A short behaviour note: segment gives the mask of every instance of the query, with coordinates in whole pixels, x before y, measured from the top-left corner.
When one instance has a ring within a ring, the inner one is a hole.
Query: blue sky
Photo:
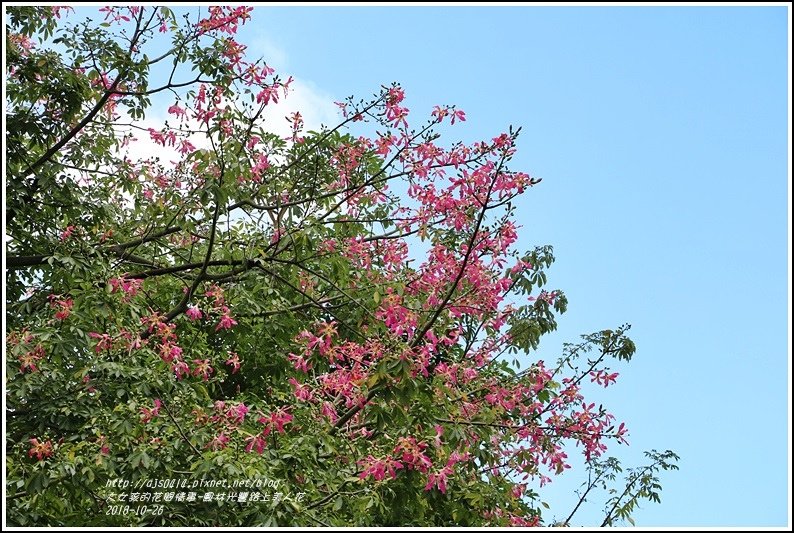
[[[353,94],[365,97],[391,81],[402,82],[415,121],[429,113],[434,104],[455,103],[467,112],[468,122],[449,133],[468,141],[493,137],[511,124],[525,127],[514,166],[544,179],[520,201],[521,247],[554,244],[557,260],[550,273],[551,286],[565,290],[571,304],[558,332],[546,338],[535,357],[555,361],[563,341],[575,341],[578,335],[630,322],[638,351],[633,362],[621,367],[619,385],[597,394],[631,429],[630,446],[612,450],[629,464],[642,461],[641,450],[670,448],[682,455],[681,471],[663,476],[662,505],[646,504],[636,515],[637,525],[784,525],[788,522],[789,357],[788,330],[788,191],[787,10],[781,7],[663,7],[297,8],[259,8],[240,34],[252,53],[263,53],[306,86],[316,105]],[[565,516],[574,503],[572,491],[582,480],[571,470],[542,494],[559,516]],[[579,515],[583,524],[596,521],[597,506]]]

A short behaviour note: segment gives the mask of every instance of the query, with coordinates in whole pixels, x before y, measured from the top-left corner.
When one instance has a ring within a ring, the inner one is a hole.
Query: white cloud
[[[284,50],[268,39],[264,37],[258,37],[253,42],[249,49],[254,51],[253,56],[258,57],[262,57],[268,65],[280,73],[284,73],[288,72],[289,68],[288,56]]]
[[[126,151],[122,150],[122,152],[135,162],[155,157],[159,158],[160,162],[165,165],[172,161],[178,161],[182,157],[175,147],[165,146],[158,144],[152,140],[148,132],[135,128],[132,132],[136,140],[129,144]],[[158,114],[151,114],[144,119],[136,123],[136,125],[146,129],[151,128],[159,132],[165,127],[165,117]]]
[[[272,67],[281,78],[285,81],[291,74],[294,79],[287,97],[279,100],[278,104],[269,106],[264,115],[268,122],[268,129],[273,132],[285,137],[291,134],[290,124],[284,117],[288,116],[297,111],[301,112],[305,125],[305,131],[314,130],[319,130],[321,125],[334,126],[340,119],[338,108],[334,104],[334,97],[310,81],[297,76],[290,71],[288,54],[280,47],[265,37],[257,37],[248,50],[252,57],[263,57],[267,64]]]
[[[318,131],[322,125],[333,127],[341,120],[338,107],[334,103],[334,97],[310,81],[294,76],[286,97],[279,91],[279,102],[269,104],[262,116],[266,130],[285,138],[292,137],[292,123],[287,117],[299,111],[304,121],[304,131]],[[176,148],[164,147],[154,142],[146,131],[134,130],[137,141],[130,144],[128,154],[131,160],[137,161],[157,156],[164,165],[182,158]],[[265,58],[267,64],[273,67],[282,80],[289,78],[288,56],[281,48],[264,38],[258,38],[249,49],[250,56]],[[137,124],[142,127],[161,131],[167,118],[174,126],[179,122],[173,117],[167,117],[164,109],[158,109]],[[192,135],[189,140],[198,148],[209,148],[209,143],[204,135]],[[190,120],[181,126],[196,130],[200,125],[194,120]]]
[[[319,130],[321,125],[334,126],[340,119],[337,106],[333,102],[332,96],[318,88],[312,83],[296,78],[291,84],[289,93],[286,98],[281,98],[277,104],[268,106],[263,116],[267,122],[267,129],[283,137],[288,137],[291,133],[291,123],[285,118],[297,111],[301,113],[305,124],[304,131]]]
[[[303,132],[319,130],[322,125],[332,127],[338,124],[341,119],[338,107],[334,103],[334,97],[309,81],[294,77],[286,97],[280,90],[278,103],[271,102],[266,108],[261,118],[265,130],[287,139],[292,137],[292,122],[287,118],[295,112],[300,112],[304,122]],[[204,129],[194,118],[180,124],[176,117],[166,114],[165,104],[159,104],[164,107],[150,109],[150,114],[143,120],[136,122],[141,129],[132,130],[136,139],[120,152],[134,162],[157,158],[162,166],[167,170],[184,157],[178,151],[178,147],[163,146],[153,141],[146,129],[151,128],[158,132],[162,131],[167,119],[173,126],[195,130]],[[282,68],[287,65],[287,55],[278,47],[260,38],[255,49],[248,48],[251,55],[265,57],[269,65],[274,67],[282,80],[286,80],[290,74]],[[205,134],[193,134],[188,139],[197,149],[210,149],[210,143]],[[182,101],[181,106],[189,108],[190,102]],[[279,161],[277,156],[270,161]]]
[[[318,88],[313,84],[296,78],[292,83],[286,99],[281,92],[278,103],[270,103],[261,117],[264,121],[266,130],[285,138],[291,137],[291,121],[287,118],[298,110],[304,119],[304,131],[319,130],[321,125],[334,126],[340,119],[337,106],[333,102],[333,97]],[[159,112],[151,114],[136,124],[145,130],[137,129],[132,130],[137,140],[129,144],[128,148],[121,150],[133,161],[139,161],[156,156],[165,166],[171,161],[178,161],[182,157],[178,152],[176,147],[162,146],[153,141],[146,129],[151,128],[160,133],[165,125],[166,116]],[[209,148],[209,143],[205,135],[195,134],[188,139],[198,148]],[[189,120],[181,126],[193,129],[199,129],[199,123],[194,120]],[[177,125],[176,117],[169,117],[172,124]]]

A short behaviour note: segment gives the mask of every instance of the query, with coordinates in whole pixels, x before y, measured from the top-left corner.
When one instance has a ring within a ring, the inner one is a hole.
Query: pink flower
[[[191,142],[186,139],[180,141],[179,153],[183,154],[188,154],[193,152],[197,149]]]
[[[54,295],[50,295],[50,306],[58,309],[54,316],[56,320],[64,320],[70,316],[72,307],[74,303],[72,299],[59,299]]]
[[[448,476],[452,474],[452,469],[447,466],[436,472],[428,475],[428,482],[423,490],[427,491],[431,490],[435,486],[441,493],[446,493]]]
[[[224,433],[220,433],[220,434],[213,438],[204,448],[209,448],[213,450],[220,450],[226,448],[230,440],[228,436]]]
[[[391,294],[385,297],[380,307],[376,313],[376,317],[382,320],[395,336],[401,336],[405,334],[410,339],[414,333],[417,325],[417,315],[399,303],[400,297],[396,294]]]
[[[161,132],[159,132],[152,128],[148,128],[148,131],[152,140],[159,144],[165,144],[165,138]]]
[[[620,373],[613,373],[611,374],[605,371],[601,370],[596,372],[590,372],[591,382],[595,382],[606,387],[615,382]]]
[[[261,434],[258,434],[247,437],[245,440],[246,442],[245,452],[250,452],[255,449],[257,453],[261,455],[266,445],[266,441]]]
[[[45,357],[45,353],[44,349],[41,345],[37,345],[33,350],[19,356],[18,359],[21,363],[20,370],[22,372],[28,371],[33,372],[39,371],[36,365],[38,361]]]
[[[543,464],[548,464],[550,469],[554,469],[559,476],[564,470],[572,467],[564,461],[568,456],[556,443],[554,446],[554,451],[548,453],[542,460]]]
[[[160,407],[161,409],[162,404],[161,400],[155,398],[154,403],[154,408],[141,407],[140,410],[142,415],[141,420],[142,423],[147,423],[159,415]]]
[[[107,442],[107,437],[104,435],[100,435],[97,439],[97,443],[100,447],[100,454],[106,456],[110,455],[110,448]]]
[[[291,422],[293,418],[292,414],[289,413],[282,409],[280,409],[271,415],[270,419],[271,425],[275,426],[276,431],[279,433],[285,433],[284,425]]]
[[[88,336],[95,339],[98,339],[95,348],[95,352],[99,353],[105,350],[112,350],[112,337],[108,334],[102,334],[95,332],[89,332]]]
[[[223,306],[224,298],[223,291],[222,287],[213,284],[205,291],[204,295],[209,298],[213,298],[215,306]]]
[[[288,358],[292,363],[295,369],[307,373],[311,368],[311,364],[302,356],[290,353]]]
[[[316,336],[307,330],[301,331],[296,338],[296,340],[305,341],[307,352],[317,348],[321,354],[326,354],[331,347],[333,338],[336,334],[336,322],[322,322],[318,324],[318,335]]]
[[[53,14],[56,18],[60,18],[61,15],[60,12],[62,10],[69,12],[69,11],[74,12],[74,8],[67,6],[51,6],[51,9]]]
[[[618,441],[624,443],[624,444],[628,444],[628,442],[625,438],[626,433],[627,435],[628,430],[625,426],[625,423],[621,422],[615,435],[617,437]]]
[[[178,117],[185,117],[187,113],[185,109],[181,108],[178,104],[175,103],[168,108],[168,113],[174,115]]]
[[[193,361],[195,365],[194,369],[192,373],[195,376],[201,375],[204,381],[207,381],[214,370],[211,366],[209,359],[199,360],[201,359],[194,359]]]
[[[31,39],[24,35],[20,34],[9,33],[8,38],[11,43],[15,44],[19,47],[21,52],[23,52],[26,57],[33,48],[35,44]],[[16,72],[16,69],[13,70]]]
[[[268,105],[271,100],[275,103],[277,103],[279,98],[278,93],[278,87],[274,85],[266,86],[256,95],[256,102]]]
[[[236,406],[230,407],[226,414],[227,416],[233,424],[239,424],[243,422],[245,417],[250,410],[250,408],[243,403],[241,403]]]
[[[397,140],[396,136],[390,135],[385,135],[381,134],[376,141],[376,153],[382,156],[386,156],[390,151],[392,147],[396,144]]]
[[[186,376],[190,374],[190,370],[188,365],[182,360],[177,360],[172,367],[172,371],[173,370],[178,381],[182,379]]]
[[[203,316],[201,310],[196,306],[189,306],[185,313],[188,319],[192,321],[200,320]]]
[[[478,376],[478,374],[477,370],[471,367],[466,367],[463,371],[463,376],[464,382],[468,382],[474,379]]]
[[[430,115],[436,117],[437,122],[442,122],[444,117],[445,118],[448,114],[449,112],[447,108],[443,108],[437,105],[438,106],[435,106],[433,111]]]
[[[526,489],[527,488],[525,484],[517,484],[512,487],[511,492],[512,496],[517,499],[521,498],[523,495]]]
[[[28,452],[28,456],[33,458],[34,454],[39,462],[53,455],[54,451],[52,442],[48,440],[41,442],[36,438],[32,438],[28,440],[32,446],[31,447]]]
[[[262,180],[262,172],[266,171],[270,166],[267,155],[265,154],[259,154],[256,164],[252,167],[251,172],[253,181],[260,183]]]
[[[536,515],[527,517],[510,514],[508,514],[510,521],[510,526],[513,527],[531,528],[538,527],[539,523],[540,517]]]
[[[294,394],[297,399],[303,401],[308,401],[312,399],[312,394],[310,389],[307,385],[298,383],[293,377],[288,380],[294,389]]]
[[[215,329],[216,332],[222,329],[230,329],[237,325],[237,321],[236,321],[230,316],[228,308],[225,308],[225,311]]]
[[[211,31],[232,35],[237,32],[238,24],[244,24],[247,19],[251,17],[250,12],[254,9],[250,7],[209,6],[209,17],[202,19],[197,23],[200,30],[200,34]]]
[[[60,239],[62,242],[65,241],[71,237],[76,228],[72,225],[69,225],[61,234]]]
[[[92,386],[89,385],[91,381],[91,378],[89,374],[87,374],[82,378],[83,383],[87,385],[87,386],[86,390],[90,393],[92,393],[96,392],[96,389]]]
[[[339,417],[335,407],[330,401],[324,401],[321,410],[321,414],[329,419],[330,423],[335,423]]]
[[[177,345],[165,343],[160,347],[160,356],[162,360],[168,363],[174,360],[180,360],[183,352],[182,348]]]
[[[174,146],[176,142],[176,132],[169,130],[163,130],[163,132],[159,132],[153,129],[154,128],[149,128],[148,130],[150,137],[154,142],[163,146],[169,145]]]
[[[405,96],[402,88],[398,86],[393,86],[395,87],[390,88],[388,92],[387,99],[386,99],[389,104],[396,104],[402,102]]]
[[[415,469],[421,472],[426,472],[432,466],[432,462],[423,452],[427,445],[421,442],[417,443],[416,439],[412,437],[402,437],[398,439],[398,443],[394,450],[396,454],[401,455],[402,462],[410,469]]]
[[[364,467],[362,471],[359,475],[359,479],[365,479],[371,475],[377,481],[384,480],[387,474],[393,479],[396,478],[396,470],[403,468],[403,464],[389,457],[378,459],[369,454],[365,459],[359,460],[357,464]]]
[[[108,282],[111,286],[111,293],[121,292],[125,293],[124,300],[126,303],[129,299],[137,294],[143,284],[143,280],[139,279],[128,279],[124,276],[121,277],[108,279]]]
[[[318,245],[318,250],[322,252],[332,253],[336,251],[337,247],[337,242],[335,239],[331,238],[320,242],[319,247]]]
[[[226,360],[225,364],[232,367],[232,374],[237,373],[240,368],[241,362],[237,353],[229,351],[230,352],[226,352],[231,356]]]
[[[468,452],[461,453],[456,450],[451,453],[447,463],[447,467],[452,467],[456,464],[460,462],[465,462],[471,459],[471,454]]]
[[[443,435],[444,431],[443,427],[441,425],[435,424],[434,429],[436,434],[434,438],[434,443],[436,447],[440,447],[441,445],[441,436]]]

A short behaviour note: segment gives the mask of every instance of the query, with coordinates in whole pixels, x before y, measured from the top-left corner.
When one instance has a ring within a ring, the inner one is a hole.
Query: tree
[[[568,468],[566,450],[580,445],[598,484],[614,480],[620,466],[603,457],[608,441],[624,442],[627,431],[608,411],[584,400],[581,389],[590,381],[607,387],[616,380],[608,359],[629,360],[636,349],[622,327],[585,336],[553,365],[517,357],[535,350],[568,304],[562,291],[543,289],[554,254],[548,245],[517,253],[514,199],[541,181],[510,168],[519,129],[470,145],[441,143],[441,130],[466,120],[462,109],[439,105],[421,128],[409,126],[402,87],[393,83],[368,99],[340,102],[340,124],[306,132],[299,112],[289,117],[292,134],[277,136],[263,116],[268,106],[286,96],[292,80],[280,78],[265,62],[248,60],[234,33],[251,17],[250,8],[203,8],[198,15],[151,7],[102,8],[102,21],[78,21],[61,7],[12,7],[7,10],[6,361],[7,520],[16,525],[379,525],[535,525],[545,523],[538,488]],[[629,517],[640,498],[658,500],[658,470],[674,468],[675,453],[655,453],[648,469],[630,472],[625,487],[608,502],[604,525]],[[147,137],[168,156],[131,157],[137,136]],[[168,94],[167,123],[154,128],[145,113]]]

